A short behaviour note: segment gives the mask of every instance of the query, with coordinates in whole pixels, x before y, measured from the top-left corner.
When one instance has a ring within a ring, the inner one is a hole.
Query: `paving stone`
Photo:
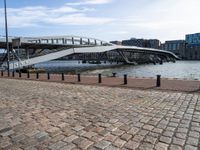
[[[55,127],[52,127],[47,130],[47,131],[51,137],[53,137],[60,134],[61,132],[59,128]]]
[[[61,150],[73,150],[71,149],[76,148],[76,145],[71,143],[68,144],[63,147],[59,149]]]
[[[94,146],[100,149],[104,149],[108,147],[111,143],[107,141],[103,140],[101,141],[96,143]]]
[[[127,133],[132,134],[130,135],[134,135],[140,130],[138,128],[134,127],[130,129]]]
[[[197,148],[199,141],[199,140],[200,139],[196,138],[189,137],[186,142],[188,145],[196,146]]]
[[[150,136],[146,136],[146,139],[145,137],[144,141],[153,145],[156,143],[157,139],[157,138]]]
[[[133,135],[129,134],[126,133],[122,135],[121,138],[123,140],[128,141],[133,137],[131,136]]]
[[[49,138],[49,137],[47,132],[40,132],[36,134],[35,137],[39,142],[41,142]]]
[[[90,147],[90,146],[94,144],[95,143],[89,140],[85,139],[81,141],[78,145],[78,147],[82,149],[86,149]]]
[[[139,150],[153,150],[154,145],[150,143],[143,142],[139,147]]]
[[[184,150],[198,150],[198,148],[194,146],[188,145],[186,145]]]
[[[64,138],[63,142],[64,141],[68,143],[70,143],[74,140],[78,138],[79,137],[75,135],[71,135],[71,136]]]
[[[185,140],[183,139],[174,137],[173,140],[173,142],[171,142],[182,147],[184,146],[185,142]]]
[[[129,142],[125,144],[125,148],[127,148],[131,150],[135,150],[139,147],[139,143],[134,141],[129,141]]]
[[[118,148],[112,145],[111,145],[106,148],[104,149],[107,150],[120,150],[120,148]]]
[[[170,144],[172,140],[173,139],[168,137],[162,136],[161,136],[159,140],[164,143]]]
[[[113,130],[112,134],[117,136],[121,136],[125,131],[118,129],[114,131]]]
[[[117,136],[110,134],[108,135],[103,139],[107,141],[114,142],[116,140]]]
[[[54,150],[59,150],[66,145],[67,145],[67,143],[60,141],[58,142],[53,144],[49,146],[49,149]]]
[[[170,145],[160,142],[156,144],[155,147],[156,150],[167,150],[169,146]]]
[[[182,150],[182,147],[175,145],[171,145],[170,148],[170,150]]]
[[[119,148],[122,148],[126,142],[127,141],[122,140],[120,138],[116,139],[113,143],[113,145]]]
[[[143,128],[149,131],[153,130],[154,126],[148,125],[144,125]]]

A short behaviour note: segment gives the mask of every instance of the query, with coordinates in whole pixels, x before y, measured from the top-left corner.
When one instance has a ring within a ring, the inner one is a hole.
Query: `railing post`
[[[47,75],[47,79],[50,80],[50,73],[48,71]]]
[[[124,85],[127,85],[127,76],[128,75],[124,74]]]
[[[102,83],[102,78],[101,74],[98,74],[98,83]]]
[[[4,73],[2,69],[1,74],[2,78],[3,77]]]
[[[27,74],[27,78],[30,78],[30,74],[28,70]]]
[[[78,78],[78,82],[81,82],[81,77],[80,73],[77,74]]]
[[[66,80],[65,79],[64,73],[61,74],[62,78],[62,81]]]
[[[12,77],[15,77],[15,71],[12,72]]]
[[[36,79],[39,79],[39,73],[37,71],[36,75]]]
[[[159,87],[161,86],[161,75],[157,75],[157,79],[156,86]]]

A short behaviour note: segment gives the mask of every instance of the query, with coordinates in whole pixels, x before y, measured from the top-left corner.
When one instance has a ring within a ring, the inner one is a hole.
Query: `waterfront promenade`
[[[65,84],[52,82],[45,82],[0,78],[0,93],[1,97],[0,104],[0,149],[19,150],[23,149],[28,150],[34,150],[38,149],[43,150],[53,150],[88,149],[93,150],[98,149],[113,150],[117,149],[128,150],[134,149],[143,150],[179,150],[183,149],[188,150],[196,150],[200,149],[200,93],[188,93],[152,90],[138,90],[115,87],[105,87],[86,85]]]
[[[192,80],[174,79],[162,78],[161,76],[161,86],[159,87],[156,86],[156,77],[154,78],[139,78],[131,77],[127,76],[127,84],[124,84],[124,76],[120,76],[112,77],[111,73],[110,76],[102,76],[101,79],[101,83],[99,83],[99,77],[96,75],[97,76],[80,75],[80,81],[78,81],[78,76],[76,75],[68,75],[64,74],[62,78],[62,74],[49,74],[49,78],[48,80],[48,75],[44,73],[38,74],[38,78],[37,79],[37,74],[33,73],[28,74],[26,73],[21,73],[21,78],[19,74],[20,73],[15,73],[14,78],[10,72],[10,77],[7,76],[7,72],[4,72],[0,77],[1,78],[9,78],[13,79],[32,80],[40,81],[57,82],[73,84],[91,85],[100,86],[117,87],[126,88],[131,88],[143,90],[155,90],[172,91],[187,92],[191,93],[200,92],[200,81],[198,80]]]

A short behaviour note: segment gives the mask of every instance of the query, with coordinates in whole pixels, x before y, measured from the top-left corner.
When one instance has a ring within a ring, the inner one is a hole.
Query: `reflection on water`
[[[98,69],[98,70],[83,72],[86,74],[96,74],[101,73],[104,75],[108,75],[112,73],[112,72],[116,72],[119,75],[128,74],[128,76],[139,77],[154,77],[158,74],[159,74],[163,77],[170,78],[180,78],[195,79],[199,79],[200,81],[200,61],[178,61],[175,63],[165,63],[162,65],[157,64],[157,65],[150,64],[146,65],[131,66],[131,65],[114,68],[104,69]],[[71,67],[78,68],[81,66],[77,62],[75,66],[74,63],[68,63],[66,62],[63,66],[63,63],[58,65],[57,62],[53,62],[45,64],[50,64],[49,67],[53,70],[58,70]],[[82,68],[86,67],[88,68],[93,67],[98,65],[87,64],[83,64],[85,65],[81,65]],[[107,67],[108,64],[105,64],[105,67]],[[45,67],[45,65],[42,66]]]

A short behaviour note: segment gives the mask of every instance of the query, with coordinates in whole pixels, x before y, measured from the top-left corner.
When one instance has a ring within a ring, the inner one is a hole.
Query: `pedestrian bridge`
[[[59,36],[53,37],[48,36],[44,37],[25,37],[21,38],[11,37],[9,38],[10,54],[12,58],[9,64],[10,69],[16,69],[30,66],[39,63],[53,60],[61,58],[67,56],[80,55],[79,59],[83,59],[83,54],[85,59],[91,59],[91,55],[88,54],[93,54],[92,60],[104,60],[106,59],[114,61],[120,61],[129,64],[136,64],[139,59],[149,60],[168,61],[173,61],[178,58],[176,55],[168,51],[161,50],[157,49],[146,48],[133,46],[126,46],[116,45],[100,40],[92,38],[81,37],[75,36]],[[6,44],[5,39],[3,36],[0,40],[0,49],[6,49]],[[2,67],[7,68],[7,62],[2,63]],[[20,51],[24,51],[23,55]]]

